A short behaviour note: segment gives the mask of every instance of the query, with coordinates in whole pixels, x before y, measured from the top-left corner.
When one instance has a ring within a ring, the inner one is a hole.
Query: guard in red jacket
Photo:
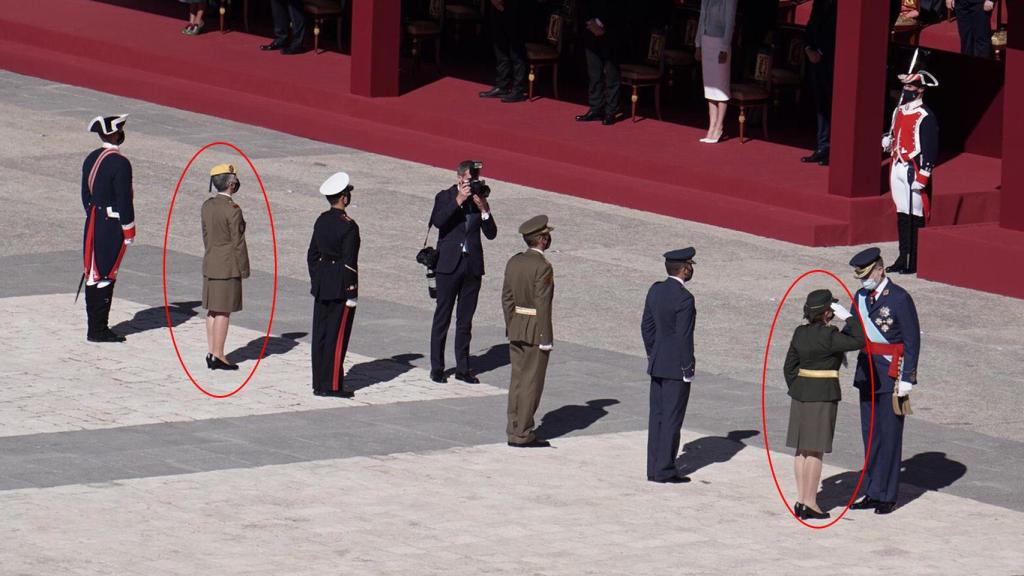
[[[132,172],[131,162],[121,154],[119,147],[125,139],[124,126],[127,115],[99,117],[92,120],[89,130],[98,134],[103,145],[89,154],[83,164],[81,195],[86,216],[83,247],[83,275],[88,323],[87,340],[94,342],[122,342],[126,339],[110,330],[108,323],[114,285],[127,246],[133,242],[136,234],[133,203]]]
[[[916,274],[918,229],[925,226],[930,215],[931,175],[937,160],[939,144],[939,129],[935,115],[923,102],[924,89],[938,86],[938,81],[927,71],[922,70],[915,73],[898,76],[904,85],[902,95],[901,104],[894,112],[891,132],[882,138],[882,148],[891,154],[890,184],[892,197],[896,207],[899,244],[899,255],[886,273]]]

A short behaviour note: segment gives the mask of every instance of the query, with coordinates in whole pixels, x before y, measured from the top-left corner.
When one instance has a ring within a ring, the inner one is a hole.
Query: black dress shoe
[[[529,448],[550,447],[551,445],[549,441],[537,439],[531,441],[526,443],[519,443],[507,442],[508,446],[512,447],[523,448]]]
[[[805,508],[802,503],[798,502],[794,504],[793,509],[794,513],[798,518],[802,518],[803,512]]]
[[[818,151],[814,151],[813,153],[800,159],[802,163],[817,163],[827,156]]]
[[[332,391],[324,391],[316,395],[330,397],[349,398],[353,398],[355,394],[351,391],[342,389],[336,392]]]
[[[830,514],[827,512],[820,512],[803,505],[801,519],[826,519],[830,518]]]
[[[293,55],[302,54],[304,51],[302,47],[298,46],[288,46],[281,49],[281,54],[286,55]]]
[[[606,115],[602,120],[602,125],[608,126],[613,125],[616,121],[616,119],[615,115]]]
[[[435,382],[440,383],[447,383],[448,380],[444,373],[443,369],[436,369],[430,371],[430,379]]]
[[[575,116],[575,120],[581,122],[600,121],[604,119],[604,114],[594,110],[589,110],[584,114]]]
[[[692,482],[690,478],[686,476],[681,476],[677,475],[664,479],[655,479],[650,481],[657,483],[663,483],[676,484],[687,483]]]
[[[91,342],[106,343],[115,343],[126,342],[126,337],[119,335],[108,328],[105,329],[94,334],[87,335],[87,340]]]
[[[271,43],[260,46],[260,50],[265,51],[278,50],[284,47],[284,43],[276,41],[271,42]]]
[[[515,103],[529,100],[527,94],[521,91],[513,91],[505,94],[500,100],[504,103]]]
[[[474,372],[470,371],[464,372],[455,372],[455,379],[471,384],[479,384],[480,380],[476,376]]]
[[[865,496],[851,504],[850,508],[854,510],[859,510],[874,509],[883,502]]]
[[[828,166],[830,162],[829,159],[829,155],[825,155],[819,159],[817,163],[821,166]]]
[[[887,274],[891,274],[895,273],[902,274],[906,272],[906,268],[900,264],[894,264],[885,268],[885,271]]]
[[[481,98],[502,98],[510,92],[508,90],[496,86],[486,91],[482,91],[477,94]]]
[[[875,507],[874,514],[888,514],[893,512],[896,508],[896,502],[881,502]]]
[[[210,369],[217,370],[237,370],[239,369],[238,365],[233,363],[225,362],[214,356],[213,359],[213,363]]]
[[[206,362],[208,369],[213,369],[213,355],[208,353],[206,357]]]

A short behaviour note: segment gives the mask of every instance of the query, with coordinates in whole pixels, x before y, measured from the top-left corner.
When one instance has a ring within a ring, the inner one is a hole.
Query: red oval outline
[[[261,177],[248,156],[239,148],[230,142],[222,141],[215,141],[204,146],[195,153],[186,165],[179,178],[172,196],[167,216],[162,254],[162,281],[167,325],[175,352],[185,373],[194,386],[204,394],[212,398],[227,398],[237,393],[245,387],[253,376],[263,358],[270,336],[276,305],[278,274],[278,265],[276,235],[270,203]],[[270,314],[263,344],[253,367],[244,381],[235,389],[229,393],[220,395],[210,393],[201,386],[189,371],[183,360],[175,339],[171,321],[167,290],[167,255],[169,231],[175,201],[183,180],[194,161],[205,151],[215,146],[227,146],[243,157],[255,175],[263,196],[268,215],[272,242],[274,268],[273,279],[273,291]]]
[[[839,284],[853,303],[853,296],[844,283],[832,272],[821,269],[814,269],[806,272],[795,279],[785,293],[776,310],[768,336],[765,350],[762,375],[761,400],[762,432],[769,466],[776,489],[788,512],[803,525],[813,529],[820,530],[830,527],[839,521],[847,513],[858,494],[865,474],[869,451],[866,450],[857,484],[849,500],[841,513],[830,522],[823,525],[810,524],[799,518],[795,513],[781,490],[774,467],[768,440],[766,413],[766,378],[768,359],[773,335],[780,312],[791,292],[801,280],[808,276],[816,274],[823,274],[829,276]],[[875,380],[873,362],[869,362],[869,374],[871,385],[872,407],[869,428],[868,447],[872,444],[874,424],[874,396]],[[858,307],[854,306],[854,311],[863,328],[864,322]],[[867,353],[870,360],[871,354],[871,341],[865,338]]]

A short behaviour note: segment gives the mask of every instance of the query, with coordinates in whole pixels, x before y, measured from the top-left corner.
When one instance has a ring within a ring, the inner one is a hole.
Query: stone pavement
[[[761,365],[768,325],[790,281],[808,268],[829,267],[850,282],[845,263],[854,248],[807,249],[739,233],[491,181],[499,238],[487,244],[487,268],[471,349],[483,383],[435,385],[426,377],[430,302],[414,252],[420,245],[433,194],[452,180],[451,172],[0,71],[0,226],[0,330],[9,352],[0,370],[0,543],[0,574],[195,574],[398,574],[783,574],[816,569],[841,573],[1024,574],[1021,517],[1024,512],[1024,401],[1020,398],[1023,302],[904,277],[924,318],[922,378],[905,441],[901,509],[886,518],[852,512],[826,531],[812,531],[796,523],[780,501],[766,463],[764,442],[781,449],[788,406],[780,371],[786,340],[799,319],[800,298],[824,279],[798,287],[782,312],[769,359],[766,440],[761,433]],[[200,157],[185,179],[168,226],[167,289],[177,343],[190,370],[211,390],[230,391],[244,375],[205,371],[199,266],[202,249],[196,218],[211,164],[228,160],[241,168],[253,277],[245,283],[245,310],[233,316],[229,347],[245,369],[252,366],[267,327],[275,285],[277,296],[268,352],[248,387],[230,398],[214,400],[196,390],[182,372],[163,324],[163,240],[171,196],[183,165],[200,146],[214,140],[229,140],[248,152],[267,186],[276,232],[277,260],[256,179],[240,157],[216,149]],[[686,244],[697,245],[698,377],[686,422],[680,468],[695,479],[685,486],[655,486],[643,481],[647,385],[638,328],[643,293],[661,274],[660,252]],[[114,321],[130,335],[125,345],[90,345],[82,339],[83,307],[72,303],[80,262],[81,214],[78,199],[81,158],[96,143],[83,127],[96,113],[132,112],[125,152],[134,163],[139,237],[127,254],[115,294]],[[538,420],[553,449],[518,452],[503,445],[507,353],[497,300],[504,260],[521,247],[513,229],[527,216],[544,212],[555,223],[556,347]],[[361,296],[347,366],[355,400],[313,398],[308,392],[310,304],[304,257],[312,222],[325,205],[315,191],[324,177],[341,168],[353,175],[356,189],[352,214],[362,227]],[[841,403],[835,453],[828,455],[820,502],[837,514],[848,500],[863,456],[855,404]],[[783,493],[792,495],[790,456],[772,452]]]

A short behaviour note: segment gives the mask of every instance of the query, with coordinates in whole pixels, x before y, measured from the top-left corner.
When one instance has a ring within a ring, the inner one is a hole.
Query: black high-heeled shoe
[[[830,518],[830,514],[827,512],[819,512],[805,505],[804,504],[802,519],[826,519]]]
[[[216,357],[213,357],[213,363],[210,369],[217,370],[238,370],[238,365],[236,364],[225,362]]]
[[[206,362],[208,369],[213,369],[214,365],[213,359],[213,355],[208,353],[206,357]]]

